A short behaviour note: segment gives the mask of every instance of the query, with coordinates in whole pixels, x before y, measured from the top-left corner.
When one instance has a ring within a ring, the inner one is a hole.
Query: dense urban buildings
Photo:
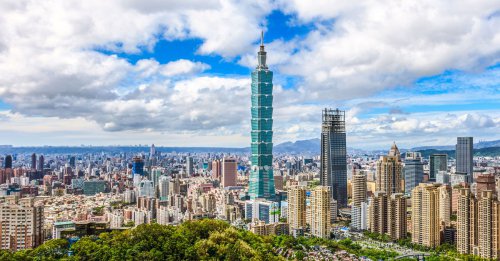
[[[320,181],[322,186],[330,186],[333,199],[337,201],[339,209],[347,206],[347,162],[345,119],[345,112],[338,109],[334,110],[325,108],[322,113],[321,144],[321,160]]]
[[[272,152],[273,146],[272,140],[273,134],[272,125],[273,127],[273,93],[273,86],[272,82],[273,74],[268,68],[266,64],[266,53],[262,38],[261,40],[260,50],[258,53],[258,66],[252,73],[252,79],[251,88],[252,92],[251,99],[251,113],[252,117],[251,122],[251,137],[252,141],[251,146],[251,158],[252,164],[249,182],[249,193],[251,199],[262,198],[269,199],[273,199],[275,193],[273,173],[273,156]]]

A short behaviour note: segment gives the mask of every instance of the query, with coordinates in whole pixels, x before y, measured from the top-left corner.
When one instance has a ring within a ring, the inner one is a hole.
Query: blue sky
[[[453,144],[456,136],[469,135],[482,140],[499,139],[500,115],[500,32],[499,6],[485,2],[466,1],[459,7],[440,1],[423,1],[418,8],[392,1],[383,6],[366,1],[338,4],[327,1],[239,1],[225,0],[201,1],[193,0],[169,5],[156,1],[110,1],[105,4],[97,1],[75,2],[65,13],[63,1],[0,6],[8,22],[0,25],[0,73],[8,76],[0,79],[0,118],[6,123],[0,126],[0,144],[27,145],[74,145],[155,144],[167,146],[246,146],[249,139],[249,75],[255,64],[261,29],[264,30],[269,67],[274,71],[275,99],[275,143],[319,137],[321,107],[338,107],[347,111],[348,143],[354,147],[371,149],[388,147],[394,140],[404,147]]]

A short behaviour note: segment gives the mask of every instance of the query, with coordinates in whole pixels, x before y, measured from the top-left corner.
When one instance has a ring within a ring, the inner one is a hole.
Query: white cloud
[[[348,110],[347,118],[353,141],[363,144],[379,135],[382,140],[423,134],[440,136],[471,131],[495,135],[491,130],[499,126],[498,114],[464,113],[405,114],[404,105],[466,104],[472,98],[493,101],[498,97],[498,75],[476,78],[475,82],[462,81],[460,85],[478,87],[473,90],[464,86],[460,92],[429,95],[402,91],[374,98],[370,96],[391,87],[412,84],[417,78],[441,73],[448,69],[473,70],[477,71],[500,60],[500,17],[491,15],[500,5],[494,1],[461,1],[460,4],[428,0],[416,2],[338,1],[333,4],[329,1],[238,1],[234,0],[140,1],[136,0],[84,1],[64,0],[46,1],[21,0],[0,2],[0,99],[12,106],[12,111],[0,117],[9,119],[14,129],[3,128],[11,133],[32,121],[37,127],[32,129],[48,134],[39,123],[45,121],[61,131],[75,132],[74,126],[89,124],[94,140],[105,141],[109,132],[121,131],[128,138],[146,131],[150,138],[161,138],[165,130],[178,139],[182,133],[194,141],[196,135],[210,136],[214,141],[226,136],[234,138],[223,143],[249,142],[246,136],[249,131],[250,78],[201,75],[210,69],[210,65],[197,61],[181,59],[162,64],[153,59],[143,59],[134,64],[109,52],[136,54],[150,52],[159,40],[198,39],[203,40],[195,52],[199,55],[219,55],[224,59],[252,68],[256,64],[255,50],[260,29],[270,23],[264,19],[277,7],[295,16],[293,23],[305,23],[312,29],[308,34],[287,40],[277,39],[266,45],[269,55],[269,64],[275,72],[275,140],[310,138],[319,134],[322,107],[340,107]],[[296,89],[281,85],[287,76],[300,76]],[[395,114],[364,115],[370,110],[390,107]],[[426,90],[456,87],[454,86],[425,86]],[[59,119],[65,124],[54,124]]]

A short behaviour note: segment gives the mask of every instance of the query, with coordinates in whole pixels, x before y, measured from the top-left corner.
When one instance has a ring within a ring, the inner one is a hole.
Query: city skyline
[[[457,6],[444,3],[437,5],[388,2],[385,6],[362,2],[332,7],[322,0],[306,5],[298,1],[243,2],[219,1],[166,5],[159,2],[141,3],[135,1],[68,3],[39,1],[31,3],[20,2],[0,4],[0,9],[9,23],[0,23],[0,73],[7,76],[0,79],[0,143],[18,146],[75,145],[156,144],[162,146],[197,146],[242,147],[248,145],[250,128],[249,106],[250,86],[249,74],[253,67],[254,53],[258,48],[260,31],[264,30],[270,55],[268,62],[275,72],[275,143],[315,138],[320,135],[322,107],[335,107],[346,111],[347,145],[365,149],[383,148],[395,140],[402,147],[453,144],[456,136],[474,136],[476,140],[500,139],[497,129],[500,125],[499,98],[500,61],[498,37],[499,14],[494,3],[470,1]]]

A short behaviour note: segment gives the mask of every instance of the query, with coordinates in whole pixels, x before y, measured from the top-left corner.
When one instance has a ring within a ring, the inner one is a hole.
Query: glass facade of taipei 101
[[[272,200],[275,193],[273,171],[273,156],[272,152],[273,146],[272,140],[273,134],[272,128],[273,122],[272,116],[273,112],[273,96],[272,94],[273,86],[272,82],[273,74],[268,68],[266,64],[266,54],[261,37],[261,42],[260,49],[258,53],[258,65],[252,73],[251,94],[251,112],[252,116],[251,123],[251,159],[252,165],[249,183],[249,194],[251,199],[262,198]]]

